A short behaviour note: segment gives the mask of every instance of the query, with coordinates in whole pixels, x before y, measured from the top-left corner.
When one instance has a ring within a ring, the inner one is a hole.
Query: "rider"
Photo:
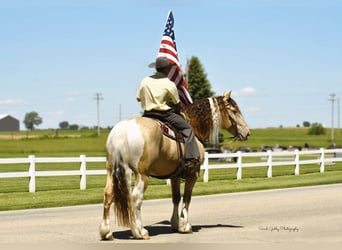
[[[196,164],[199,162],[200,154],[193,130],[191,126],[180,114],[180,98],[176,86],[167,76],[171,68],[175,66],[175,64],[171,64],[166,57],[158,57],[153,65],[155,67],[157,72],[153,75],[144,78],[141,83],[137,93],[137,101],[140,102],[144,112],[143,116],[156,118],[164,122],[168,122],[172,126],[183,133],[185,144],[185,165],[188,166]]]

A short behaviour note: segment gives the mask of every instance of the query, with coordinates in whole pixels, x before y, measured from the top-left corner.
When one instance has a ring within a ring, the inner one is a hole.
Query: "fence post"
[[[324,173],[325,169],[325,153],[324,148],[320,148],[321,153],[320,154],[320,173]]]
[[[34,193],[36,190],[36,180],[35,163],[35,156],[33,155],[29,155],[29,173],[29,192]]]
[[[270,178],[272,177],[272,152],[271,150],[267,150],[268,157],[267,160],[268,167],[267,172],[267,177]]]
[[[237,154],[238,155],[237,162],[237,167],[238,165],[237,172],[237,180],[241,180],[242,178],[242,155],[241,151],[238,151]]]
[[[85,190],[86,188],[86,156],[84,155],[80,155],[80,162],[81,160],[80,171],[81,175],[80,176],[80,188],[81,190]]]
[[[299,151],[297,148],[295,151],[295,168],[294,172],[296,176],[300,174],[299,161]]]
[[[209,180],[209,169],[208,167],[209,163],[208,152],[205,152],[204,165],[204,171],[203,178],[203,182],[208,182]]]

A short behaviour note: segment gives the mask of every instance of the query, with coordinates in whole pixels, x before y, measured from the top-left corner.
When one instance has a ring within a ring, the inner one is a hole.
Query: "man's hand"
[[[181,105],[180,102],[176,104],[175,103],[173,107],[175,111],[175,113],[180,114]]]

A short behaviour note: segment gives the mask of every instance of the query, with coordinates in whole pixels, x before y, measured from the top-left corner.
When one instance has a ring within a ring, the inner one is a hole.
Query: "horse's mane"
[[[223,98],[222,96],[216,96],[214,97],[202,99],[193,103],[182,108],[182,112],[185,118],[192,126],[194,130],[195,135],[202,141],[209,140],[211,144],[216,145],[218,144],[218,136],[221,125],[221,121],[223,117],[221,116],[228,116],[227,112],[224,112],[225,108]]]

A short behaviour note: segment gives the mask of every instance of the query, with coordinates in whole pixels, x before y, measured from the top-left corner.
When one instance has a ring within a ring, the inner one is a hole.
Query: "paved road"
[[[306,242],[315,243],[342,243],[342,184],[333,185],[252,192],[194,197],[190,209],[190,220],[193,226],[193,234],[180,234],[171,232],[169,222],[172,210],[170,199],[145,201],[143,205],[143,219],[151,237],[148,243],[218,243],[281,243],[285,242],[298,243]],[[69,207],[0,212],[0,243],[22,243],[26,242],[35,243],[53,242],[76,243],[104,243],[99,241],[98,228],[102,213],[102,204]],[[114,226],[115,243],[136,243],[137,241],[131,239],[130,231],[125,228],[119,228]]]

